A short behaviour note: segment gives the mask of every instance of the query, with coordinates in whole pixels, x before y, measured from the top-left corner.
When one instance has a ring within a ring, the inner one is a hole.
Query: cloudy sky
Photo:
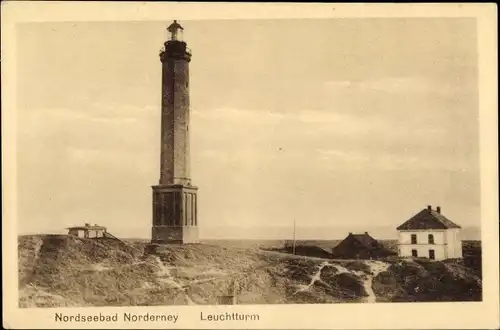
[[[191,88],[192,179],[199,188],[199,218],[202,237],[250,236],[256,238],[289,237],[292,220],[296,219],[299,238],[340,238],[350,231],[370,231],[387,238],[395,236],[395,227],[429,204],[442,206],[443,214],[464,227],[480,226],[477,59],[475,21],[471,19],[426,19],[346,19],[182,21],[188,46],[192,49]],[[17,37],[18,199],[19,233],[56,232],[65,227],[89,222],[105,225],[118,236],[149,238],[152,212],[151,186],[158,183],[159,175],[161,65],[158,56],[169,22],[134,22],[70,23],[32,23],[19,25]]]

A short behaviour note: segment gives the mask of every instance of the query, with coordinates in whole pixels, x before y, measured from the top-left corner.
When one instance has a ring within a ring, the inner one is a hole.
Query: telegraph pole
[[[293,232],[293,246],[292,244],[293,255],[295,255],[296,241],[296,220],[294,217]]]

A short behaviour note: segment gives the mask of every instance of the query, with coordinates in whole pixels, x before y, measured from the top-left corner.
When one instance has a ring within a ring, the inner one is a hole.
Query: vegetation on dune
[[[373,285],[373,289],[377,296],[381,297],[381,301],[396,302],[418,301],[422,302],[441,301],[480,301],[482,293],[481,288],[481,279],[473,274],[472,270],[456,263],[442,262],[434,262],[427,259],[416,259],[414,260],[403,260],[391,265],[386,272],[383,272],[374,278]]]
[[[18,241],[18,259],[19,286],[23,286],[29,283],[32,271],[34,268],[38,258],[40,249],[43,243],[43,240],[41,236],[22,236]]]
[[[126,243],[111,239],[84,239],[64,235],[22,236],[19,240],[19,271],[20,307],[95,306],[218,304],[220,297],[235,292],[239,304],[284,303],[330,303],[363,301],[375,293],[377,301],[480,300],[481,296],[480,276],[461,262],[429,262],[424,260],[404,261],[394,258],[380,263],[386,271],[374,273],[373,261],[333,260],[260,250],[246,247],[224,247],[208,244],[176,246],[163,246],[159,255],[144,255],[145,242]]]

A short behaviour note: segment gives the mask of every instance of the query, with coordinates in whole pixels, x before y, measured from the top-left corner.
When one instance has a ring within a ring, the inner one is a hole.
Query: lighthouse
[[[190,146],[189,135],[190,113],[189,80],[189,64],[191,60],[191,52],[183,38],[183,28],[176,20],[167,28],[168,39],[160,53],[160,57],[162,68],[161,91],[161,146],[159,183],[153,187],[152,243],[178,244],[195,243],[199,242],[197,210],[198,194],[198,188],[191,184],[190,171]]]

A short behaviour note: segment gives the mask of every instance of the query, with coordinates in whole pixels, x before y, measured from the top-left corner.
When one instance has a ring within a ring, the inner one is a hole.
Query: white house
[[[398,234],[398,255],[401,257],[422,257],[434,260],[441,260],[453,258],[462,258],[462,242],[460,237],[461,227],[451,221],[441,214],[441,208],[438,206],[434,211],[430,205],[405,222],[397,228]]]
[[[66,228],[68,229],[68,235],[73,235],[82,238],[100,238],[105,237],[106,233],[106,227],[95,225],[93,225],[93,226],[86,222],[85,226],[78,226]]]

